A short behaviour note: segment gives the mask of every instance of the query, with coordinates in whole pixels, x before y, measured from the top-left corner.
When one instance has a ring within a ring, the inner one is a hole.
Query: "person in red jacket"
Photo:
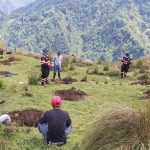
[[[60,109],[62,102],[61,98],[58,96],[54,96],[51,101],[51,106],[52,104],[53,109],[45,112],[43,116],[39,119],[38,127],[39,131],[43,136],[43,138],[47,144],[51,144],[60,145],[66,144],[67,140],[67,136],[71,131],[72,125],[71,120],[69,116],[68,112],[66,112]]]

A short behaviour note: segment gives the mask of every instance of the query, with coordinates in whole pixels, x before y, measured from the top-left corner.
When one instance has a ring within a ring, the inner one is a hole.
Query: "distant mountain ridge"
[[[40,50],[46,47],[54,51],[61,49],[65,53],[69,53],[80,56],[84,58],[89,58],[93,60],[100,59],[104,61],[110,61],[119,59],[124,52],[130,52],[135,58],[141,56],[150,54],[150,0],[113,0],[115,1],[107,0],[108,1],[102,0],[82,0],[84,1],[76,0],[37,0],[32,4],[14,11],[10,18],[10,21],[6,23],[6,28],[2,35],[2,40],[6,41],[7,45],[13,47],[23,47],[30,50]]]

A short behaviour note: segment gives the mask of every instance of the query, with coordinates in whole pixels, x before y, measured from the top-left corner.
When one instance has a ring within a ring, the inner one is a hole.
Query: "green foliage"
[[[113,76],[120,76],[120,70],[116,69],[112,70],[105,74],[110,76],[112,77]]]
[[[149,79],[149,75],[150,74],[147,73],[143,74],[137,77],[139,78],[136,79],[141,80],[148,80]]]
[[[145,68],[143,67],[142,66],[139,70],[139,74],[140,73],[142,74],[146,72]]]
[[[62,64],[62,68],[64,68],[68,67],[68,66],[70,63],[70,58],[69,57],[65,57],[63,60]]]
[[[142,68],[144,64],[144,60],[143,59],[139,59],[136,64],[136,68],[141,69]]]
[[[38,72],[34,70],[33,72],[32,70],[28,76],[28,84],[31,85],[38,85],[39,79],[40,81],[39,73]]]
[[[86,74],[81,80],[81,82],[87,82],[88,80],[88,78]]]
[[[65,53],[69,53],[78,56],[94,60],[99,60],[107,62],[114,60],[119,59],[122,53],[121,49],[125,51],[128,50],[131,54],[134,48],[134,57],[138,57],[144,54],[146,54],[150,51],[149,42],[149,32],[150,28],[149,17],[150,2],[145,3],[144,1],[140,2],[134,1],[121,1],[117,0],[112,2],[111,0],[105,1],[106,0],[100,1],[97,0],[93,1],[84,0],[84,1],[79,0],[75,1],[62,1],[61,5],[54,5],[57,3],[53,0],[51,1],[43,0],[39,0],[34,3],[33,2],[32,7],[28,6],[20,9],[2,21],[0,25],[1,31],[0,30],[1,39],[5,39],[5,42],[9,45],[14,48],[18,45],[30,51],[34,51],[41,50],[45,47],[47,47],[53,51],[61,50]]]
[[[98,65],[94,65],[94,66],[89,67],[86,72],[87,74],[92,75],[92,74],[99,75],[99,66]]]
[[[83,150],[102,150],[107,149],[114,150],[118,149],[122,150],[129,149],[137,150],[135,149],[142,150],[149,150],[149,146],[150,134],[149,130],[150,126],[150,108],[148,105],[144,111],[138,110],[140,111],[135,111],[130,108],[124,108],[126,107],[120,108],[116,108],[108,113],[106,113],[104,117],[100,119],[98,119],[91,125],[90,132],[88,129],[88,132],[84,138],[81,145],[79,146],[78,144],[78,149]]]
[[[109,65],[105,65],[103,69],[103,71],[109,71]]]
[[[0,89],[3,89],[4,87],[4,81],[2,80],[0,80]]]
[[[71,63],[69,67],[69,70],[72,71],[76,69],[76,64],[75,63]]]

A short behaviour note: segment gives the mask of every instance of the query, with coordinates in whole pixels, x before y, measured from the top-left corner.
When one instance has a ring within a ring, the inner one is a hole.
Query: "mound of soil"
[[[19,61],[20,60],[14,57],[11,57],[5,60],[0,61],[1,64],[6,65],[11,65],[11,62],[15,61]]]
[[[11,73],[7,71],[0,71],[0,75],[7,77],[10,77],[14,75],[18,75],[17,74]]]
[[[79,90],[75,90],[77,89],[72,87],[71,89],[65,90],[57,90],[55,93],[55,94],[60,96],[62,99],[72,101],[77,101],[85,99],[84,98],[84,96],[88,95],[84,92]]]
[[[145,85],[150,85],[150,81],[148,80],[141,80],[131,83],[131,85],[138,85],[136,84]]]
[[[27,109],[22,111],[18,111],[10,112],[9,114],[12,121],[13,122],[20,126],[26,126],[33,127],[37,127],[37,124],[40,117],[42,116],[43,112],[36,109]]]
[[[69,78],[65,78],[62,80],[64,84],[72,84],[73,82],[77,82],[77,80],[76,79],[72,79],[70,76]]]
[[[6,71],[0,71],[0,75],[11,74],[10,72]]]
[[[73,82],[77,82],[77,80],[75,79],[70,78],[72,77],[67,77],[69,78],[65,78],[61,80],[53,80],[53,79],[50,81],[60,84],[72,84]]]

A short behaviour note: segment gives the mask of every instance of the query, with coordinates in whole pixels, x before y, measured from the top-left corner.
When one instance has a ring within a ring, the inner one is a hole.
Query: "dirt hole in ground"
[[[6,77],[10,77],[18,74],[11,73],[7,71],[0,71],[0,75]]]
[[[71,89],[65,90],[57,90],[55,93],[55,94],[60,96],[62,99],[72,101],[77,101],[85,99],[84,98],[87,94],[85,92],[75,89],[77,88],[72,87]]]
[[[72,84],[73,82],[77,82],[77,80],[75,79],[70,78],[72,77],[67,77],[61,80],[53,80],[51,81],[57,83],[62,84]]]
[[[35,109],[30,108],[32,109],[27,109],[22,111],[18,111],[10,112],[9,114],[13,123],[15,123],[20,126],[26,126],[33,127],[37,127],[38,121],[41,116],[42,116],[43,112],[39,110]]]
[[[150,85],[150,81],[148,80],[141,80],[131,83],[131,85],[138,85],[136,84],[145,85]]]
[[[11,62],[16,61],[20,61],[20,59],[13,57],[9,57],[8,59],[0,61],[1,64],[6,65],[11,65]]]

